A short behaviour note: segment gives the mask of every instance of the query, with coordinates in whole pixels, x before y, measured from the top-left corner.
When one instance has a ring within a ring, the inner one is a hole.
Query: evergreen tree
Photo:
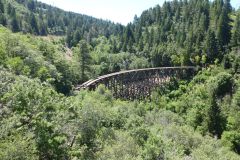
[[[205,32],[206,30],[207,32],[207,30],[209,26],[208,27],[209,20],[208,20],[206,15],[205,14],[201,14],[200,21],[199,22],[199,26],[197,26],[201,28],[199,29]]]
[[[151,28],[150,33],[149,43],[151,47],[152,47],[154,40],[154,34],[155,36],[154,32],[155,32],[153,28]]]
[[[82,82],[86,80],[87,77],[86,72],[89,68],[89,66],[91,59],[89,52],[89,47],[86,41],[85,40],[81,40],[79,43],[79,53],[78,57],[79,57],[80,68],[80,72],[81,80]]]
[[[31,0],[27,2],[29,3],[27,5],[29,10],[31,11],[35,11],[36,9],[36,7],[35,0]]]
[[[111,49],[112,53],[117,53],[118,49],[117,48],[117,44],[116,39],[113,39],[112,42],[111,47],[112,45]]]
[[[206,54],[208,58],[208,62],[213,63],[215,59],[216,58],[220,57],[219,53],[219,49],[217,39],[216,39],[214,31],[213,32],[210,28],[207,33],[207,34],[204,46],[204,51]]]
[[[134,36],[132,32],[132,31],[131,27],[132,28],[131,24],[128,24],[124,32],[123,37],[124,44],[123,45],[123,51],[127,51],[128,47],[130,48],[133,46],[129,46],[130,44],[131,42],[131,44],[134,43]]]
[[[140,50],[141,52],[144,48],[143,38],[140,38],[138,45],[139,52]]]
[[[208,126],[209,132],[213,134],[213,135],[218,137],[219,138],[220,138],[224,129],[224,124],[223,126],[224,120],[224,119],[221,113],[221,111],[216,101],[216,95],[211,95],[210,100],[210,108],[208,109],[208,113],[207,113],[209,118],[208,122]]]
[[[10,3],[8,3],[7,10],[7,14],[10,15],[11,15],[13,7],[12,9],[12,7]]]
[[[0,24],[3,24],[1,25],[6,26],[7,23],[6,18],[4,14],[5,10],[4,12],[4,5],[2,1],[0,1]]]
[[[76,30],[74,33],[74,35],[72,41],[73,45],[75,46],[81,39],[81,31],[80,30]]]
[[[0,14],[0,24],[3,24],[1,25],[6,26],[7,25],[7,21],[5,16],[3,15],[5,14]]]
[[[144,33],[144,42],[145,44],[149,44],[150,38],[150,34],[148,29],[147,27]]]
[[[222,13],[220,15],[218,23],[217,32],[217,37],[219,41],[221,46],[225,46],[226,45],[230,42],[231,36],[231,28],[230,24],[231,20],[230,21],[229,15],[231,12],[231,7],[230,0],[225,0],[225,1],[224,5],[222,9]]]
[[[240,45],[240,13],[238,13],[235,20],[233,29],[232,34],[231,45],[232,47],[236,47]]]
[[[32,13],[30,17],[30,22],[33,33],[38,35],[39,34],[39,30],[36,18],[34,14]]]
[[[4,5],[2,1],[0,1],[0,14],[3,14],[4,12]]]
[[[13,15],[11,23],[13,33],[14,32],[19,32],[20,30],[19,22],[16,16],[16,14],[14,11],[15,14]]]
[[[40,25],[39,29],[40,27],[39,32],[39,34],[43,36],[46,36],[48,33],[46,25],[42,22],[41,21]]]
[[[66,34],[66,42],[68,46],[69,47],[73,46],[72,42],[73,36],[72,35],[72,31],[71,27],[69,27]]]
[[[4,5],[2,1],[0,1],[0,25],[1,23],[4,27],[5,26],[7,22],[6,23],[6,18],[4,14]]]

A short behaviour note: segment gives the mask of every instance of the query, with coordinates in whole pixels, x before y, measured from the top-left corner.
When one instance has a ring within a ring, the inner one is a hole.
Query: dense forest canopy
[[[101,35],[108,37],[109,35],[113,35],[121,33],[123,26],[106,21],[98,19],[85,15],[78,14],[70,12],[66,12],[58,8],[50,6],[40,2],[33,0],[1,0],[1,19],[0,23],[5,26],[7,26],[12,29],[13,32],[18,32],[29,33],[37,35],[46,35],[50,34],[53,35],[61,35],[72,34],[68,36],[74,36],[76,41],[68,42],[69,45],[76,45],[80,39],[84,38],[89,40],[94,37]],[[73,39],[73,37],[70,38]]]
[[[0,159],[6,160],[13,159],[38,159],[42,160],[81,159],[131,159],[135,160],[180,159],[207,159],[211,160],[228,159],[238,160],[240,156],[240,74],[240,10],[234,9],[231,5],[230,0],[180,0],[166,1],[162,6],[158,5],[145,11],[126,26],[88,16],[65,11],[34,0],[0,0],[0,148]],[[86,90],[74,91],[74,86],[97,76],[122,70],[152,67],[173,66],[183,66],[186,65],[196,66],[199,72],[193,79],[169,82],[151,93],[151,100],[141,101],[126,101],[114,98],[111,92],[103,86],[92,92]]]

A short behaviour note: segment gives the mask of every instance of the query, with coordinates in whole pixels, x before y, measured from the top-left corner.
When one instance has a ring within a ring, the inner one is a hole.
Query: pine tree
[[[221,113],[220,107],[218,105],[216,101],[216,97],[215,95],[211,95],[210,98],[210,106],[207,113],[209,118],[208,121],[208,128],[209,132],[213,134],[213,135],[218,137],[219,138],[220,138],[222,133],[224,129],[223,120],[224,122],[223,117]]]
[[[231,11],[231,7],[230,0],[225,0],[224,6],[223,6],[221,15],[220,15],[217,28],[217,37],[221,46],[225,46],[226,45],[230,42],[231,36],[231,28],[230,24],[231,20],[230,21],[229,15]]]
[[[1,25],[6,26],[7,23],[6,18],[4,14],[4,5],[2,1],[0,1],[0,24],[3,24]]]
[[[40,27],[39,32],[39,34],[43,36],[46,36],[48,32],[47,29],[46,25],[42,22],[41,21],[40,25],[39,29]]]
[[[155,15],[156,20],[155,21],[159,24],[161,21],[161,9],[159,5],[157,5],[156,8],[156,17]]]
[[[131,43],[131,46],[133,42],[134,44],[134,38],[133,33],[131,28],[132,28],[131,24],[128,24],[124,32],[123,37],[124,44],[123,45],[123,51],[126,51],[128,47],[129,43]]]
[[[35,0],[30,0],[29,2],[28,0],[28,5],[27,5],[29,10],[31,11],[35,11],[36,9],[36,7]]]
[[[145,45],[147,42],[149,45],[150,38],[150,34],[148,28],[145,29],[147,30],[143,33],[145,33],[144,36],[144,41]]]
[[[138,45],[138,51],[142,51],[144,48],[143,38],[140,38]]]
[[[235,20],[233,29],[232,33],[231,46],[232,47],[236,47],[240,45],[240,13],[238,13]]]
[[[79,53],[78,57],[79,55],[80,70],[81,80],[84,81],[85,81],[87,77],[86,75],[86,71],[90,68],[87,66],[89,66],[91,59],[90,55],[89,54],[89,47],[86,41],[85,40],[81,40],[79,43]]]
[[[72,41],[74,47],[75,46],[76,46],[79,41],[80,41],[82,37],[81,36],[81,31],[80,30],[76,30],[74,33]]]
[[[31,27],[33,31],[33,33],[38,35],[39,34],[39,30],[36,18],[34,14],[32,12],[30,20]]]
[[[112,53],[117,53],[118,49],[117,51],[117,44],[116,39],[113,39],[111,45],[111,49]]]
[[[153,38],[154,44],[157,44],[157,46],[160,42],[160,33],[161,31],[160,26],[159,28],[158,26],[156,30]]]
[[[202,13],[200,19],[199,24],[200,30],[205,31],[203,32],[207,31],[209,22],[208,21],[210,20],[208,20],[206,15]]]
[[[12,12],[13,15],[11,15],[12,17],[11,25],[12,27],[12,31],[15,32],[19,32],[20,30],[19,22],[16,15],[15,9],[13,7]]]
[[[0,24],[3,24],[1,25],[6,26],[7,25],[7,21],[5,16],[3,15],[5,14],[0,14]]]
[[[204,51],[207,56],[210,63],[213,63],[215,59],[216,58],[220,57],[219,52],[217,38],[216,40],[215,34],[210,28],[207,33],[207,34],[204,46]]]
[[[152,27],[150,31],[149,44],[151,48],[153,46],[154,38],[154,29]]]
[[[69,27],[66,34],[66,42],[68,46],[68,47],[72,47],[73,46],[72,43],[73,38],[72,31],[71,27]]]
[[[4,5],[2,1],[0,1],[0,14],[3,14],[4,12]]]
[[[142,31],[143,33],[142,28],[141,26],[137,26],[135,32],[135,39],[136,43],[138,43],[142,35]]]
[[[8,3],[7,10],[7,14],[10,15],[11,15],[13,7],[12,9],[12,7],[10,3]]]

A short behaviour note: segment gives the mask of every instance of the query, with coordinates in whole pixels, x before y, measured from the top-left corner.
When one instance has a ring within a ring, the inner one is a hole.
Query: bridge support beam
[[[104,84],[106,88],[110,90],[115,98],[120,98],[130,100],[142,100],[150,97],[151,96],[151,92],[158,87],[167,83],[171,81],[171,79],[175,78],[176,79],[183,79],[191,77],[195,74],[195,67],[165,67],[161,68],[156,68],[142,69],[126,71],[119,72],[99,77],[95,80],[91,80],[78,87],[77,86],[77,90],[84,89],[95,90],[100,84]]]

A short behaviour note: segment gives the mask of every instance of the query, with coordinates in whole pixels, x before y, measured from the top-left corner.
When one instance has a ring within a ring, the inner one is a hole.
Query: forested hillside
[[[36,160],[57,160],[84,159],[134,160],[183,159],[236,160],[240,159],[240,74],[240,11],[231,7],[230,0],[177,0],[166,2],[161,6],[156,6],[143,12],[140,17],[135,17],[132,23],[124,26],[88,16],[64,11],[40,2],[29,0],[0,0],[0,56],[0,160]],[[101,85],[96,91],[74,91],[75,86],[91,78],[122,70],[142,68],[168,66],[182,66],[191,65],[198,69],[197,75],[190,80],[172,81],[151,93],[151,98],[144,101],[125,101],[121,99],[115,99],[111,92]]]
[[[35,0],[0,0],[0,11],[1,15],[0,20],[0,24],[7,27],[11,28],[13,32],[18,32],[29,33],[37,35],[64,35],[68,34],[68,39],[67,41],[69,46],[75,45],[83,38],[89,41],[94,37],[101,35],[108,37],[112,35],[118,34],[122,32],[123,26],[114,24],[110,22],[98,19],[85,15],[78,14],[70,12],[66,12],[58,8],[50,6]]]
[[[202,65],[202,63],[214,63],[215,60],[221,61],[226,53],[235,47],[238,47],[240,38],[239,33],[240,28],[239,25],[239,12],[232,9],[230,2],[230,0],[216,0],[211,3],[207,0],[200,0],[179,1],[175,0],[170,2],[165,2],[162,7],[157,6],[148,10],[144,11],[140,17],[135,17],[134,22],[126,26],[123,37],[123,45],[122,50],[141,54],[150,60],[153,66],[186,65]]]
[[[158,5],[143,12],[140,17],[135,17],[133,22],[125,26],[97,19],[84,15],[67,12],[33,0],[20,0],[14,1],[6,0],[2,0],[0,5],[2,9],[1,14],[2,19],[1,23],[13,30],[13,32],[21,31],[24,33],[31,33],[37,35],[60,35],[64,37],[64,43],[70,48],[78,46],[80,40],[85,40],[89,47],[93,61],[89,62],[91,66],[95,66],[94,71],[88,71],[92,73],[97,71],[94,75],[105,74],[123,69],[166,66],[194,65],[205,66],[203,65],[222,62],[225,56],[228,52],[237,48],[240,42],[240,12],[231,7],[230,0],[216,0],[212,2],[208,0],[193,0],[177,1],[177,0],[166,2],[161,6]],[[87,75],[88,78],[93,77],[93,75]]]

